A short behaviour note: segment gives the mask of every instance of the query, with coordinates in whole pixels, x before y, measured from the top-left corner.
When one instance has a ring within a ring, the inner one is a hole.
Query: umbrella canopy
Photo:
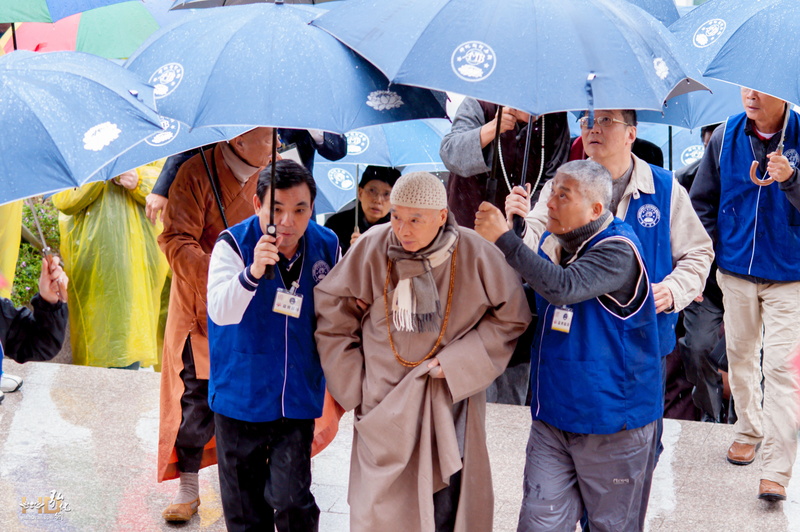
[[[408,119],[444,116],[444,109],[431,92],[412,87],[392,86],[380,72],[325,32],[308,24],[321,10],[312,7],[277,4],[252,4],[194,11],[194,16],[158,31],[126,62],[126,67],[148,79],[155,87],[160,112],[195,127],[232,125],[269,126],[301,129],[312,128],[340,133],[368,125]]]
[[[677,21],[670,28],[681,42],[691,47],[698,65],[706,76],[751,88],[794,103],[800,103],[800,86],[797,75],[800,65],[800,41],[795,37],[800,29],[800,3],[795,0],[712,0],[696,8]]]
[[[22,23],[16,29],[16,41],[17,49],[41,52],[75,50],[115,59],[123,59],[128,57],[154,32],[162,26],[178,20],[188,12],[169,12],[170,0],[139,0],[120,3],[69,16],[54,23]],[[0,41],[6,53],[13,51],[14,44],[9,31]]]
[[[122,2],[127,0],[0,0],[0,22],[54,22],[71,15],[92,9]]]
[[[274,0],[174,0],[172,9],[201,8],[227,6],[248,4],[255,3],[274,2]],[[318,5],[338,0],[285,0],[284,3],[289,4],[305,4]],[[647,0],[638,0],[641,1],[649,1]]]
[[[439,150],[442,139],[450,130],[452,124],[446,119],[426,119],[371,126],[346,133],[348,152],[346,156],[338,162],[365,165],[373,165],[393,167],[442,165]]]
[[[668,26],[680,18],[680,15],[674,1],[672,0],[626,0],[629,2],[643,9],[655,17],[664,25]]]
[[[18,51],[0,57],[0,141],[0,174],[3,178],[3,185],[0,189],[0,204],[27,197],[81,185],[97,175],[98,170],[139,142],[161,130],[161,122],[155,108],[153,89],[139,80],[135,75],[105,59],[76,52],[56,52],[49,54]]]
[[[711,92],[701,91],[692,92],[672,98],[666,101],[661,111],[642,111],[638,113],[638,121],[670,125],[691,129],[711,124],[725,121],[728,117],[742,111],[740,87],[705,77],[700,81],[709,88]]]
[[[658,110],[668,96],[703,88],[699,83],[683,81],[690,76],[699,77],[699,72],[685,65],[676,53],[675,39],[658,20],[632,4],[610,0],[520,0],[513,2],[487,2],[483,0],[349,0],[312,22],[328,31],[377,66],[394,82],[454,92],[539,114],[550,112],[591,108],[630,108]]]

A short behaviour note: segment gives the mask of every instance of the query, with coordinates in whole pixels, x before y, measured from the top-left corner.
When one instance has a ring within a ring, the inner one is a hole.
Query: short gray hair
[[[608,170],[603,166],[595,161],[587,160],[577,160],[566,163],[557,169],[557,173],[565,174],[578,183],[581,193],[588,202],[600,202],[603,206],[604,210],[608,210],[612,197],[612,177]]]

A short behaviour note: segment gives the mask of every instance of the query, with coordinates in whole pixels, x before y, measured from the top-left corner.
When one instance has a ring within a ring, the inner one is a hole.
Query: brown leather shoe
[[[754,461],[757,449],[757,445],[737,442],[734,442],[727,451],[727,460],[731,463],[737,465],[749,465]]]
[[[172,504],[166,508],[162,514],[162,517],[168,522],[186,522],[190,520],[193,515],[197,513],[198,507],[200,503],[199,497],[190,503]]]
[[[761,479],[760,482],[758,498],[763,500],[772,501],[781,501],[786,500],[786,492],[784,487],[777,483],[766,479]]]

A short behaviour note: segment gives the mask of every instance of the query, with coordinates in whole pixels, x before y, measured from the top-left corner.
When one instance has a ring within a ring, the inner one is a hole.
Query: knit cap
[[[447,208],[447,195],[443,183],[435,176],[427,172],[413,172],[404,175],[397,181],[391,192],[390,203],[395,206],[402,206],[423,209],[440,209]]]

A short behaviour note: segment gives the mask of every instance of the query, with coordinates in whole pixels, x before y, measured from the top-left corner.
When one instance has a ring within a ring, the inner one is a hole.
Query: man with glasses
[[[326,221],[325,226],[333,231],[338,237],[342,253],[345,254],[353,243],[368,229],[375,225],[389,222],[390,201],[389,200],[391,191],[394,184],[400,176],[400,172],[394,168],[379,166],[368,166],[365,170],[360,181],[358,188],[356,205],[352,208],[335,214]]]
[[[613,190],[609,210],[632,227],[641,242],[656,304],[661,356],[667,356],[676,346],[675,328],[679,312],[701,294],[714,256],[712,244],[692,206],[687,191],[675,182],[672,172],[646,163],[632,153],[632,146],[636,138],[637,119],[635,110],[600,110],[595,112],[593,124],[589,124],[589,117],[585,115],[580,119],[582,140],[585,152],[593,160],[601,164],[611,173]],[[526,216],[525,244],[536,250],[547,223],[547,200],[551,193],[551,184],[547,182],[536,204],[531,211],[527,190],[516,186],[506,201],[506,213],[510,225],[511,215]]]

